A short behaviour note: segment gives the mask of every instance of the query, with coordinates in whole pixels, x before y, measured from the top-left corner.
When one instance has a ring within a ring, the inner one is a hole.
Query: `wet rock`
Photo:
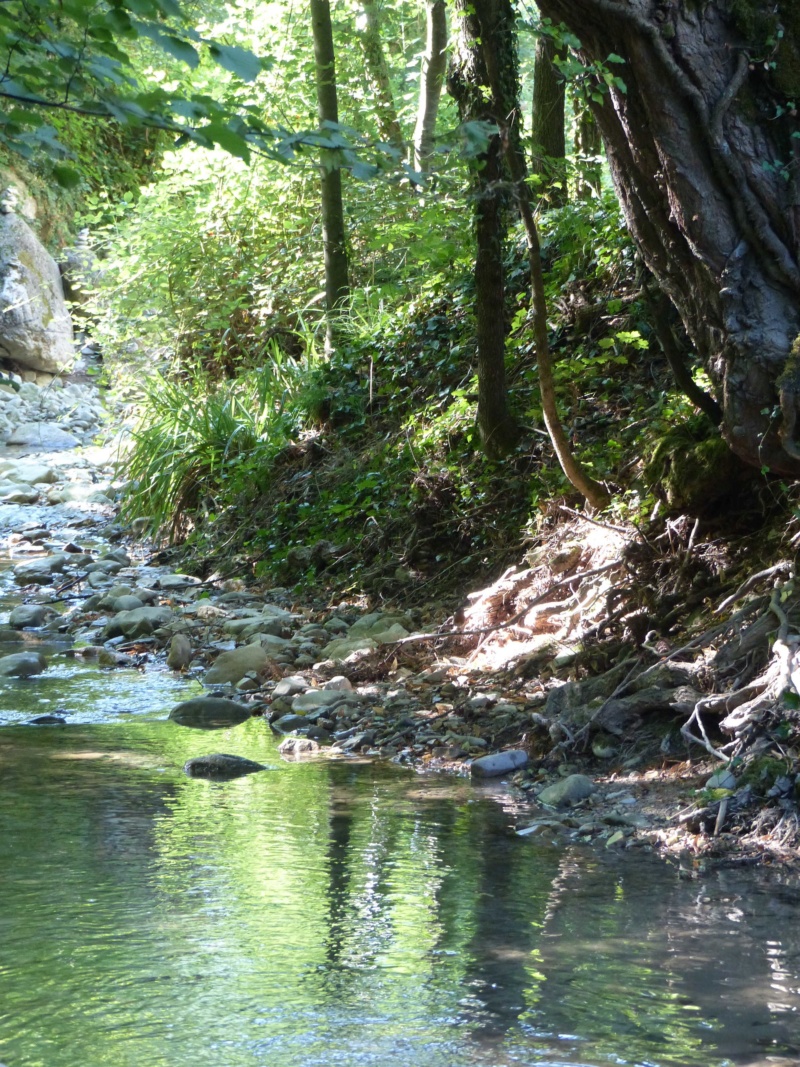
[[[25,725],[45,726],[58,725],[66,725],[66,719],[58,715],[44,714],[27,721]]]
[[[63,553],[58,553],[50,556],[38,559],[19,565],[15,568],[15,581],[18,585],[45,584],[52,584],[54,574],[63,573],[70,557]]]
[[[343,752],[356,752],[365,747],[367,747],[374,742],[376,735],[375,730],[365,730],[356,732],[350,737],[336,743],[336,748]]]
[[[238,725],[251,717],[250,709],[241,703],[221,697],[197,697],[179,704],[170,712],[169,719],[180,725],[200,729],[218,729]]]
[[[110,609],[114,614],[124,611],[129,611],[144,607],[144,605],[140,598],[132,594],[117,596],[112,602]]]
[[[310,738],[304,737],[287,737],[282,741],[278,747],[279,753],[284,757],[298,757],[320,753],[321,747],[318,742]]]
[[[268,769],[264,765],[243,757],[222,753],[218,753],[193,758],[187,761],[183,768],[186,775],[195,778],[205,778],[217,780],[228,780]]]
[[[230,651],[221,653],[204,676],[204,683],[208,685],[223,684],[236,684],[250,672],[260,672],[266,665],[268,661],[267,653],[258,645],[245,645]]]
[[[522,750],[511,749],[481,757],[472,761],[470,771],[473,776],[481,778],[498,776],[510,773],[526,766],[528,762],[528,754]]]
[[[302,715],[290,714],[286,714],[275,720],[271,724],[272,728],[279,733],[286,734],[299,730],[306,729],[310,724],[309,719]]]
[[[27,678],[39,674],[47,668],[47,661],[45,656],[40,653],[31,651],[11,654],[0,658],[0,676],[7,677]]]
[[[42,626],[53,610],[42,605],[24,604],[16,607],[11,611],[8,622],[10,626],[16,629],[37,628]]]
[[[171,639],[170,646],[167,658],[167,665],[171,670],[178,671],[183,670],[188,667],[191,662],[193,653],[191,642],[187,636],[183,634],[176,634]]]
[[[108,622],[103,631],[103,639],[107,640],[120,636],[130,639],[149,635],[157,628],[169,622],[172,617],[170,609],[162,607],[143,607],[128,611],[121,612]]]
[[[541,803],[553,807],[558,807],[573,804],[585,799],[595,791],[596,787],[592,780],[582,774],[574,774],[545,788],[539,793],[537,798]]]
[[[345,696],[338,690],[308,690],[310,691],[295,696],[291,705],[294,712],[300,714],[322,708],[327,708],[344,700]]]
[[[306,679],[301,676],[289,676],[280,680],[276,685],[273,692],[274,698],[292,697],[305,691],[308,685]]]

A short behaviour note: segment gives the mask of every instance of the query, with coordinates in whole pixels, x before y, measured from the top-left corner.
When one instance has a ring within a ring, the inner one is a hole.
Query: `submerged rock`
[[[267,769],[264,765],[243,757],[222,753],[218,753],[193,758],[187,761],[183,768],[186,775],[190,777],[215,779],[220,780],[231,779]]]
[[[200,729],[218,729],[238,725],[251,717],[250,709],[245,705],[229,699],[217,697],[199,697],[178,704],[170,713],[169,718],[180,725]]]
[[[39,652],[19,652],[0,658],[0,677],[11,677],[26,678],[40,673],[47,668],[47,659]]]

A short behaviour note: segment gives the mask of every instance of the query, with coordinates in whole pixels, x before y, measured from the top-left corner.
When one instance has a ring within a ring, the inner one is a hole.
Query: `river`
[[[188,729],[166,719],[170,707],[199,688],[160,668],[108,672],[72,658],[55,642],[49,671],[35,679],[0,679],[0,1061],[10,1067],[443,1067],[488,1067],[631,1064],[640,1067],[773,1067],[800,1061],[800,886],[777,871],[697,870],[638,851],[626,853],[515,836],[523,816],[497,788],[357,758],[285,762],[264,720],[214,732]],[[182,767],[189,757],[222,750],[266,763],[268,771],[221,784],[185,777]],[[31,714],[64,709],[67,726],[24,726]],[[16,595],[7,585],[2,605],[8,610]]]

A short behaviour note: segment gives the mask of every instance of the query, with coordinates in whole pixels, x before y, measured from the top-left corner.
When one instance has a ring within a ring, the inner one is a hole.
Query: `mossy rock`
[[[658,443],[644,472],[645,481],[674,510],[696,515],[702,514],[728,496],[732,496],[741,485],[743,469],[741,461],[735,456],[710,422],[704,416],[670,429]]]

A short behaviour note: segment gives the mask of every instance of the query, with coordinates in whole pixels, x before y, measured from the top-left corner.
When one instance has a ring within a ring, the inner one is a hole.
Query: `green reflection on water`
[[[571,850],[539,848],[512,835],[501,810],[466,783],[420,778],[397,768],[329,761],[289,764],[280,761],[265,723],[255,720],[211,734],[153,721],[111,726],[0,730],[0,900],[0,1059],[11,1067],[190,1067],[274,1067],[410,1064],[414,1067],[563,1063],[720,1064],[731,1049],[757,1048],[764,1037],[785,1042],[792,1029],[769,1005],[769,976],[759,932],[731,939],[724,906],[713,912],[711,932],[696,920],[695,887],[685,887],[668,868],[641,857],[618,862]],[[222,784],[184,777],[184,760],[211,751],[229,751],[270,765],[268,771]],[[799,1001],[788,995],[787,1022]],[[750,1000],[746,1021],[739,1010],[742,998]]]

